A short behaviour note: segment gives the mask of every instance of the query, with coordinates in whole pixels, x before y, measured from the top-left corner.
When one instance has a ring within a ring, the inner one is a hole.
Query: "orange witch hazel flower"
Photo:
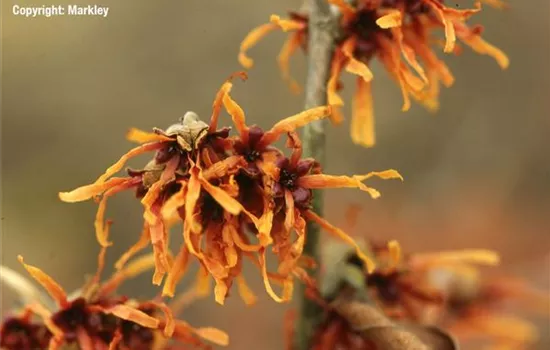
[[[342,231],[329,224],[309,210],[313,189],[323,188],[354,187],[367,192],[375,199],[381,194],[361,182],[371,177],[402,178],[395,170],[375,172],[362,176],[331,176],[322,174],[319,164],[313,159],[301,159],[301,144],[294,131],[312,121],[324,118],[331,114],[331,107],[321,106],[304,111],[280,121],[267,131],[255,126],[246,125],[244,111],[230,96],[233,76],[247,77],[244,73],[236,73],[226,81],[216,95],[209,125],[202,122],[195,113],[188,112],[181,121],[164,131],[157,129],[152,133],[132,129],[128,135],[129,139],[143,144],[126,154],[93,183],[59,195],[64,202],[75,202],[95,198],[99,201],[95,224],[98,241],[104,248],[112,243],[107,240],[107,224],[104,219],[106,200],[121,190],[135,189],[144,207],[144,228],[140,239],[122,257],[115,265],[120,269],[129,257],[152,242],[155,259],[155,272],[152,283],[159,285],[166,276],[162,295],[172,296],[192,257],[201,262],[201,279],[212,277],[215,282],[214,294],[217,302],[223,304],[234,281],[243,300],[248,304],[254,303],[256,298],[246,284],[241,274],[243,258],[248,258],[261,269],[267,291],[277,301],[282,302],[290,300],[294,276],[306,278],[302,268],[311,263],[301,258],[305,238],[305,220],[312,220],[321,224],[324,228],[353,245],[354,241]],[[128,170],[128,177],[113,177],[131,157],[155,150],[155,157],[142,170]],[[175,222],[183,222],[184,243],[176,257],[172,258],[167,246],[169,229]],[[230,115],[239,135],[229,136],[229,128],[217,129],[218,120],[223,106]],[[269,245],[280,260],[277,274],[268,272],[265,262],[266,252]],[[283,136],[287,136],[292,153],[288,156],[272,145]],[[270,280],[283,284],[283,297],[277,296],[271,287]]]
[[[523,311],[530,311],[535,314],[550,317],[550,297],[548,291],[541,291],[531,286],[524,280],[506,275],[487,275],[462,264],[453,266],[440,267],[432,271],[431,278],[433,285],[441,290],[446,300],[446,305],[440,312],[440,321],[443,326],[454,333],[462,342],[475,341],[481,341],[486,345],[486,349],[528,349],[537,341],[538,335],[536,327],[528,320],[516,315],[508,314],[503,310],[509,306],[518,307]]]
[[[158,300],[139,301],[114,294],[121,283],[153,267],[154,259],[152,255],[145,255],[129,263],[127,267],[118,271],[107,280],[99,284],[99,277],[104,265],[105,247],[99,255],[99,265],[96,274],[83,288],[68,296],[61,286],[39,268],[26,264],[20,255],[18,259],[29,273],[48,293],[53,300],[54,307],[49,307],[37,301],[25,305],[20,315],[10,317],[2,322],[0,334],[0,345],[2,349],[15,350],[47,349],[54,350],[66,346],[77,345],[79,349],[88,350],[173,349],[172,340],[198,348],[207,349],[211,348],[202,339],[221,345],[228,345],[228,338],[225,333],[214,328],[193,328],[183,321],[175,319],[169,306]],[[41,319],[37,321],[31,320],[34,314]]]
[[[444,62],[437,57],[432,47],[437,41],[433,34],[439,29],[444,29],[445,40],[443,52],[456,54],[460,52],[457,39],[477,53],[492,56],[503,70],[509,66],[509,60],[502,51],[485,41],[481,36],[483,29],[479,25],[471,27],[466,24],[466,20],[481,10],[480,2],[476,2],[474,9],[457,9],[446,6],[442,0],[358,0],[356,6],[352,6],[343,0],[326,0],[339,8],[342,15],[339,30],[340,34],[331,65],[331,75],[327,85],[327,97],[330,105],[334,106],[332,120],[337,123],[343,119],[339,108],[345,104],[337,92],[341,87],[339,80],[340,74],[344,70],[357,76],[357,86],[353,100],[351,128],[351,137],[355,143],[370,147],[375,144],[373,101],[371,93],[372,72],[369,67],[373,58],[377,58],[400,87],[404,100],[402,111],[409,111],[411,97],[433,112],[439,108],[438,100],[440,83],[448,87],[454,83],[454,77]],[[253,61],[245,53],[264,36],[275,29],[280,29],[291,34],[278,55],[278,60],[284,79],[289,82],[293,91],[299,91],[296,81],[289,76],[289,59],[300,46],[307,51],[308,31],[308,18],[306,14],[290,13],[290,17],[286,20],[272,14],[270,23],[262,25],[251,31],[241,44],[239,56],[239,62],[248,69],[253,65]],[[498,8],[505,7],[500,0],[487,0],[483,2]]]
[[[498,254],[490,250],[476,249],[437,252],[431,253],[418,253],[403,255],[399,243],[394,240],[384,245],[370,244],[377,263],[377,269],[371,274],[367,276],[367,286],[373,297],[388,316],[395,319],[419,322],[427,322],[432,318],[434,313],[444,305],[445,297],[441,290],[433,285],[430,277],[434,267],[463,265],[472,266],[476,265],[489,266],[494,266],[498,264],[500,259]],[[355,257],[350,256],[350,262],[358,261]]]

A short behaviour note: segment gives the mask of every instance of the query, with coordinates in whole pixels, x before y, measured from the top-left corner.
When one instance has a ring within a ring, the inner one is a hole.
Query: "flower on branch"
[[[137,349],[170,349],[172,340],[203,349],[211,348],[202,340],[206,340],[221,345],[228,345],[228,338],[225,333],[214,328],[194,328],[185,322],[174,318],[171,308],[159,299],[149,300],[136,300],[114,294],[122,282],[152,268],[155,262],[153,254],[146,255],[132,261],[124,268],[116,272],[107,281],[99,281],[104,264],[105,248],[101,249],[98,260],[99,264],[95,276],[77,292],[69,296],[55,280],[40,269],[24,262],[22,256],[17,257],[30,275],[44,288],[55,303],[55,308],[49,308],[38,301],[25,305],[22,312],[5,320],[1,325],[0,342],[2,349],[15,350],[34,349],[38,348],[54,350],[67,346],[76,345],[81,349],[118,350]],[[33,316],[38,316],[39,320],[33,321]]]
[[[268,293],[278,302],[290,301],[294,277],[307,278],[303,268],[312,265],[302,253],[306,237],[305,229],[306,221],[315,221],[329,232],[355,246],[360,256],[371,270],[375,267],[359,250],[352,238],[311,211],[312,189],[333,188],[358,188],[376,198],[381,194],[362,182],[374,176],[384,179],[403,179],[397,171],[391,170],[351,176],[334,176],[323,174],[317,160],[302,158],[301,143],[295,131],[308,123],[331,115],[332,108],[328,106],[316,107],[281,120],[267,131],[255,125],[247,125],[244,110],[231,98],[232,78],[238,76],[245,79],[245,73],[236,73],[223,83],[215,98],[209,125],[202,122],[195,113],[188,112],[181,121],[165,130],[156,129],[151,133],[133,129],[127,135],[128,139],[142,144],[123,156],[92,184],[59,194],[61,201],[76,202],[95,198],[99,203],[95,223],[97,240],[103,248],[112,244],[107,238],[110,221],[105,221],[106,202],[109,197],[123,190],[134,189],[144,208],[144,225],[140,239],[117,261],[116,268],[121,269],[129,258],[152,243],[155,260],[154,284],[160,285],[164,279],[163,296],[173,296],[178,282],[184,274],[193,257],[200,263],[199,284],[208,290],[208,278],[212,277],[215,282],[214,293],[216,302],[223,304],[233,283],[237,283],[239,293],[247,305],[254,303],[256,298],[247,285],[241,273],[244,258],[249,259],[260,268]],[[113,177],[132,156],[155,151],[155,157],[142,169],[129,169],[127,177]],[[168,248],[169,228],[178,222],[182,222],[184,243],[174,259]],[[218,120],[223,107],[231,117],[238,135],[231,136],[228,128],[218,129]],[[266,254],[270,245],[279,262],[277,273],[267,272]],[[277,296],[271,287],[270,280],[283,285],[283,297]],[[273,144],[283,137],[287,137],[287,146],[290,152],[276,148]]]
[[[462,51],[456,39],[477,53],[492,56],[503,70],[509,66],[509,60],[501,50],[487,42],[481,36],[483,29],[480,25],[470,26],[465,22],[482,9],[479,0],[472,9],[456,9],[446,5],[440,0],[359,0],[354,7],[344,0],[326,0],[339,9],[342,16],[338,29],[338,38],[331,64],[331,74],[327,86],[327,97],[329,104],[335,107],[331,119],[336,123],[342,122],[343,117],[339,109],[345,104],[338,92],[341,88],[340,75],[344,70],[357,76],[355,93],[353,99],[351,126],[351,136],[354,143],[370,147],[375,144],[375,125],[371,89],[373,74],[370,67],[375,57],[400,87],[403,97],[402,111],[410,110],[411,98],[433,111],[438,110],[440,83],[449,88],[454,82],[454,76],[446,65],[436,54],[433,49],[439,42],[434,34],[442,28],[446,39],[442,44],[444,52],[458,54]],[[299,47],[307,51],[308,33],[308,15],[291,13],[287,20],[272,14],[270,22],[253,29],[242,42],[239,54],[239,61],[246,68],[252,67],[253,61],[246,54],[261,38],[273,30],[279,29],[290,33],[278,57],[278,61],[284,79],[289,82],[293,91],[299,91],[298,83],[289,74],[289,60]],[[499,0],[486,0],[486,4],[503,9],[504,3]]]

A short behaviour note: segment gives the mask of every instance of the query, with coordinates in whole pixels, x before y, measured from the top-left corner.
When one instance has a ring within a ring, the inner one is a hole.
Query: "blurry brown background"
[[[147,1],[102,1],[110,10],[107,18],[80,17],[25,18],[12,15],[12,5],[31,2],[6,0],[2,2],[2,221],[1,262],[22,272],[16,261],[17,254],[48,272],[70,291],[80,286],[86,273],[94,272],[98,248],[93,233],[94,203],[68,204],[58,201],[57,192],[92,182],[105,168],[132,146],[123,137],[128,128],[168,127],[189,109],[208,117],[215,92],[227,75],[240,68],[236,60],[239,43],[251,28],[267,21],[271,13],[284,15],[286,10],[299,7],[300,0],[259,1],[197,0]],[[453,88],[442,91],[440,113],[432,115],[416,105],[406,114],[400,112],[402,100],[398,89],[377,64],[373,64],[378,146],[373,149],[364,149],[351,144],[348,125],[328,129],[328,158],[326,173],[351,174],[395,167],[404,175],[406,181],[372,181],[384,194],[378,201],[354,190],[334,190],[326,192],[326,217],[337,224],[343,224],[346,205],[357,202],[365,207],[357,235],[399,239],[405,249],[415,251],[475,247],[493,248],[502,252],[505,268],[531,279],[537,286],[548,289],[550,276],[550,117],[550,53],[549,26],[550,4],[549,0],[511,1],[512,9],[504,12],[487,8],[473,20],[486,26],[485,38],[510,54],[511,67],[503,73],[491,58],[466,51],[462,56],[445,58],[457,78]],[[210,299],[188,308],[182,316],[195,325],[212,325],[227,330],[232,338],[231,349],[281,349],[284,309],[268,298],[255,272],[250,274],[261,303],[246,310],[236,295],[222,309]],[[246,111],[249,121],[265,127],[302,109],[303,96],[293,96],[282,81],[274,58],[285,36],[275,32],[250,52],[256,63],[247,83],[237,83],[233,95]],[[109,252],[110,263],[137,238],[141,225],[139,205],[129,193],[111,200],[107,215],[116,220],[112,233],[115,245]],[[154,293],[148,274],[122,288],[150,296]],[[305,76],[305,60],[301,53],[293,60],[292,71],[302,82]],[[14,300],[8,290],[2,290],[2,311]],[[548,339],[549,323],[539,321],[544,338]],[[344,93],[349,102],[350,88]],[[143,159],[130,164],[140,166]]]

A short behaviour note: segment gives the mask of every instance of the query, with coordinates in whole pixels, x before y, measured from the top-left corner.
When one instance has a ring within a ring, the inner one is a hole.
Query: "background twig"
[[[310,0],[308,5],[309,19],[308,68],[308,72],[305,89],[305,108],[307,109],[327,104],[326,86],[330,73],[330,66],[334,48],[334,40],[336,29],[336,18],[331,13],[330,6],[326,0]],[[295,350],[308,350],[314,330],[319,322],[323,312],[316,303],[306,298],[304,285],[300,285],[298,292],[300,300],[299,312],[295,340]],[[311,157],[325,165],[325,137],[323,121],[317,121],[305,126],[303,133],[303,151],[305,157]],[[306,236],[307,238],[303,254],[313,257],[320,265],[319,242],[320,229],[316,224],[308,223]],[[323,197],[321,192],[315,191],[313,198],[313,209],[317,214],[322,215]],[[317,270],[310,272],[313,277],[318,277]]]

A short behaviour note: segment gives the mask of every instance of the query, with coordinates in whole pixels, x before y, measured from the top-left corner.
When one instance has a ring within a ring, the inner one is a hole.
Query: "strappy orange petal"
[[[365,263],[366,268],[369,273],[372,273],[376,267],[376,266],[373,260],[363,253],[361,249],[354,239],[340,229],[334,226],[327,221],[316,214],[310,210],[306,210],[303,214],[306,219],[314,221],[316,223],[329,233],[335,237],[349,244],[355,248],[357,256]]]
[[[199,177],[199,170],[196,165],[192,165],[190,172],[190,177],[188,183],[187,189],[187,193],[185,199],[185,222],[184,226],[189,229],[190,232],[194,233],[198,233],[202,231],[201,225],[194,216],[195,208],[197,204],[200,194],[201,188],[201,183]],[[193,251],[190,247],[190,251],[193,252]]]
[[[166,338],[170,338],[173,334],[175,329],[175,320],[171,309],[163,302],[159,302],[153,301],[155,302],[149,302],[146,304],[150,304],[157,308],[161,310],[164,315],[165,319],[164,322],[165,324],[164,328],[163,333]]]
[[[52,278],[40,269],[31,265],[25,264],[23,257],[20,255],[17,256],[18,260],[24,267],[27,271],[48,293],[57,303],[61,307],[65,307],[68,303],[67,299],[67,295],[63,288]]]
[[[286,206],[285,211],[284,228],[285,230],[289,235],[295,222],[294,207],[294,201],[292,193],[287,189],[286,188],[284,192],[285,208]]]
[[[390,265],[389,267],[393,269],[398,267],[402,257],[402,252],[400,244],[395,240],[390,240],[387,245],[390,257]]]
[[[357,85],[353,101],[351,127],[351,136],[354,143],[368,147],[374,146],[375,142],[375,126],[371,86],[371,82],[366,82],[361,78],[356,78]]]
[[[373,79],[373,75],[371,71],[366,64],[358,60],[354,57],[354,53],[356,45],[357,39],[355,36],[352,36],[343,43],[341,48],[342,52],[347,59],[347,63],[345,66],[346,71],[353,74],[357,75],[363,78],[367,83]]]
[[[121,319],[134,322],[146,328],[157,329],[159,326],[160,321],[142,311],[130,306],[122,304],[118,304],[113,306],[101,308],[101,311],[106,314],[111,314]]]
[[[487,42],[478,34],[471,33],[467,33],[466,29],[462,29],[460,26],[458,29],[459,30],[458,35],[461,40],[462,41],[478,54],[491,56],[496,60],[499,66],[503,69],[507,69],[510,63],[508,56],[501,50],[493,45]]]
[[[70,192],[61,192],[58,194],[60,199],[65,202],[77,202],[86,200],[98,195],[104,192],[110,188],[114,187],[123,183],[128,180],[126,178],[112,178],[104,182],[97,184],[93,184],[80,187]]]
[[[99,203],[94,223],[96,238],[101,247],[109,247],[113,243],[108,241],[108,231],[104,223],[104,217],[108,198],[120,192],[131,188],[139,183],[140,179],[138,178],[130,178],[125,181],[108,189],[103,195]]]
[[[289,301],[290,299],[288,295],[288,289],[288,285],[283,284],[283,296],[281,297],[278,296],[273,289],[270,282],[270,278],[267,271],[265,251],[265,248],[262,248],[259,252],[260,259],[259,260],[259,264],[261,269],[263,281],[267,292],[271,297],[274,300],[279,303],[284,303]]]
[[[246,52],[251,48],[256,45],[259,40],[260,40],[270,32],[274,30],[279,28],[277,24],[273,23],[268,23],[259,26],[250,31],[241,43],[238,58],[240,64],[244,67],[248,69],[253,66],[254,62],[251,58],[247,56]]]
[[[262,244],[258,244],[252,245],[247,242],[236,229],[232,229],[230,230],[231,234],[231,237],[236,246],[241,250],[245,251],[246,252],[256,252],[260,250],[262,248]]]
[[[178,254],[176,257],[173,265],[167,276],[166,280],[163,287],[162,296],[174,297],[176,286],[183,276],[187,270],[190,262],[189,257],[189,251],[185,245],[182,245]]]
[[[282,275],[287,275],[293,271],[296,267],[299,260],[303,253],[305,242],[306,237],[305,228],[306,224],[304,219],[300,216],[296,214],[296,221],[294,225],[297,235],[296,241],[292,243],[290,248],[283,258],[278,268],[278,273]]]
[[[276,15],[271,15],[270,18],[270,22],[277,25],[280,28],[285,32],[303,29],[307,26],[305,23],[293,20],[283,19],[279,18],[281,17]]]
[[[145,143],[154,142],[169,142],[176,140],[164,135],[159,134],[152,132],[148,132],[135,128],[131,128],[126,135],[126,139],[129,141],[141,144]]]
[[[343,54],[340,49],[337,48],[334,53],[333,58],[331,64],[331,71],[329,79],[327,83],[327,100],[329,105],[334,107],[333,108],[330,118],[331,122],[337,125],[341,123],[344,119],[339,107],[343,106],[344,104],[343,100],[337,92],[339,79],[346,58]]]
[[[234,155],[229,157],[215,163],[211,166],[207,168],[202,171],[202,175],[206,180],[210,180],[220,178],[234,172],[237,172],[238,169],[247,165],[247,163],[243,156]]]
[[[244,111],[238,104],[237,102],[233,100],[228,93],[223,96],[223,104],[225,108],[232,118],[234,124],[236,128],[239,133],[241,139],[244,144],[248,143],[249,128],[246,124],[246,120]]]
[[[395,170],[392,169],[378,172],[371,172],[365,175],[341,176],[336,176],[321,174],[306,175],[298,178],[297,185],[306,188],[312,189],[335,188],[357,188],[370,194],[372,198],[378,198],[381,194],[376,190],[366,186],[361,182],[373,177],[378,177],[382,179],[399,179],[403,181],[402,176]]]
[[[166,220],[170,220],[175,217],[179,217],[178,209],[185,205],[185,198],[187,191],[187,181],[180,181],[181,187],[177,192],[168,198],[162,207],[161,211],[162,217]]]
[[[500,258],[499,254],[491,250],[477,249],[471,250],[447,251],[432,253],[414,254],[409,261],[410,265],[416,268],[427,268],[445,265],[462,264],[480,264],[490,266],[497,266],[500,262]]]
[[[393,28],[397,27],[401,27],[402,23],[402,14],[400,11],[396,10],[391,10],[386,14],[376,20],[376,23],[380,28],[385,29]]]
[[[209,126],[209,133],[215,132],[217,128],[219,116],[223,104],[223,100],[224,96],[228,94],[231,90],[233,85],[232,80],[236,77],[240,77],[244,82],[248,77],[246,72],[239,71],[241,72],[236,72],[229,76],[219,89],[214,100],[212,108],[212,113]]]
[[[264,146],[274,143],[284,134],[293,131],[314,121],[322,119],[331,115],[332,111],[331,106],[322,106],[318,107],[315,107],[286,118],[277,123],[268,131],[264,134],[258,144]]]
[[[114,164],[107,169],[106,172],[97,179],[94,184],[81,187],[69,192],[59,192],[59,198],[65,202],[77,202],[86,200],[104,191],[104,190],[109,187],[104,185],[107,179],[122,169],[125,164],[129,159],[139,155],[159,149],[165,146],[165,142],[152,142],[154,143],[149,143],[136,147],[125,154]]]
[[[229,336],[224,332],[216,328],[210,327],[204,327],[202,328],[195,328],[191,330],[200,337],[213,343],[220,346],[229,346]]]

